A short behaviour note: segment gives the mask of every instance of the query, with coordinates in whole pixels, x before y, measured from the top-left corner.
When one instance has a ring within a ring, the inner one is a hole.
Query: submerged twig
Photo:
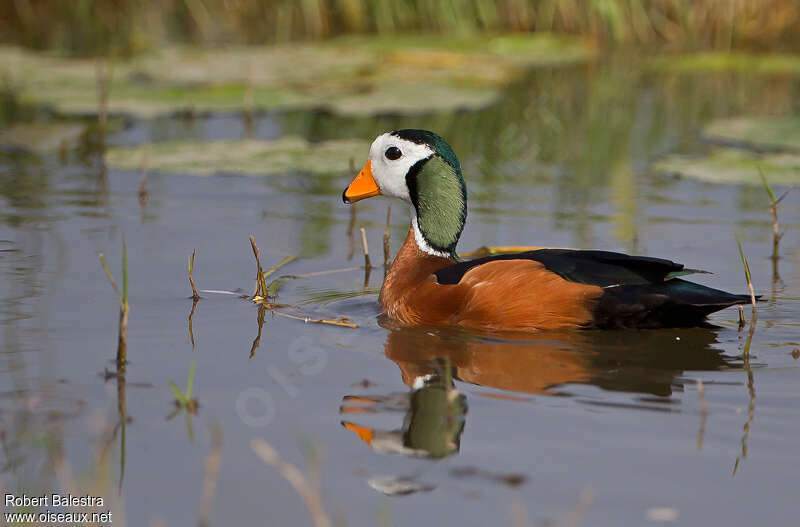
[[[707,407],[704,390],[704,386],[702,380],[698,379],[696,383],[697,391],[700,398],[701,410],[701,419],[696,447],[698,451],[701,451],[704,439],[704,435],[707,418]]]
[[[195,346],[195,341],[193,331],[193,317],[198,301],[199,297],[197,298],[193,298],[193,302],[191,310],[188,319],[188,336],[192,346],[193,351]]]
[[[205,467],[205,473],[202,492],[202,497],[198,513],[198,527],[204,527],[210,526],[210,516],[214,495],[215,497],[217,478],[222,460],[222,455],[223,437],[222,430],[218,424],[213,424],[210,431],[211,439],[211,450],[206,458]]]
[[[276,469],[279,473],[294,489],[303,501],[310,515],[315,527],[331,527],[331,522],[327,514],[319,491],[297,467],[285,461],[275,449],[263,439],[252,439],[250,444],[253,451],[262,461]]]
[[[251,359],[254,357],[256,350],[259,346],[262,335],[264,320],[265,320],[266,306],[259,304],[257,318],[258,330],[256,338],[252,342],[249,358]]]
[[[752,323],[750,329],[744,348],[743,355],[744,368],[747,375],[747,385],[749,398],[748,409],[748,416],[743,429],[743,434],[741,440],[741,453],[736,459],[733,470],[732,476],[735,476],[741,461],[747,457],[748,451],[747,441],[748,441],[754,417],[756,395],[754,383],[754,376],[752,370],[749,351],[754,331]]]

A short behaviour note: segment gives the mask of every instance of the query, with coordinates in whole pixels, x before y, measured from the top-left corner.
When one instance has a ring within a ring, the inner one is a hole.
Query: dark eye
[[[402,155],[402,153],[399,148],[393,146],[388,148],[385,152],[385,156],[390,160],[395,160],[399,159]]]

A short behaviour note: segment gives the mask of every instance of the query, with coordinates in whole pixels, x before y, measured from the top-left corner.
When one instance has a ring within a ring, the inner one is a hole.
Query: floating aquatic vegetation
[[[707,156],[690,156],[672,155],[658,161],[654,166],[656,172],[679,175],[713,183],[726,183],[756,185],[763,184],[758,170],[762,170],[772,184],[781,185],[792,185],[800,183],[800,154],[792,153],[774,153],[758,154],[750,151],[727,148],[713,149]]]
[[[82,124],[68,123],[20,123],[0,131],[0,148],[5,148],[17,150],[23,150],[40,154],[57,152],[61,149],[73,146],[85,132],[85,128]]]
[[[769,74],[800,75],[800,56],[792,54],[766,54],[707,52],[658,57],[651,60],[649,64],[652,70],[684,73],[711,72],[731,72],[751,74]]]
[[[343,114],[412,113],[483,107],[495,101],[501,89],[530,67],[584,61],[593,51],[581,38],[543,34],[529,35],[461,37],[454,39],[437,36],[395,37],[348,37],[325,42],[277,46],[208,48],[173,47],[125,61],[111,61],[107,66],[109,74],[107,111],[143,117],[186,111],[196,112],[296,108],[320,108]],[[68,58],[26,51],[13,47],[0,47],[0,71],[21,103],[48,106],[63,114],[94,114],[98,112],[97,77],[100,63],[95,59]]]
[[[741,117],[715,120],[703,129],[703,135],[708,139],[756,150],[788,150],[800,152],[800,118],[791,116],[782,117]]]
[[[138,170],[145,159],[149,170],[164,172],[196,175],[229,174],[262,175],[275,175],[295,171],[323,174],[342,172],[348,169],[350,158],[363,156],[370,146],[367,142],[360,140],[336,140],[313,143],[297,137],[285,137],[277,140],[173,141],[143,144],[132,147],[110,147],[105,154],[105,160],[108,167],[117,169]]]

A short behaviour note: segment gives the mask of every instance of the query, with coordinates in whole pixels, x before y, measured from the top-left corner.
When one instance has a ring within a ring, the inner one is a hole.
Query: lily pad
[[[40,154],[56,152],[60,149],[74,145],[85,131],[85,127],[81,124],[67,123],[20,123],[0,131],[0,148],[7,148],[23,150]]]
[[[143,167],[161,172],[200,175],[224,174],[274,175],[297,171],[319,174],[330,174],[349,170],[350,159],[364,157],[370,145],[362,140],[336,140],[312,143],[297,137],[286,137],[278,140],[269,141],[255,140],[179,141],[142,144],[134,147],[112,147],[106,151],[105,160],[108,167],[118,169],[139,170]]]
[[[98,111],[98,79],[108,79],[107,111],[145,117],[184,111],[252,110],[294,108],[322,108],[342,114],[413,113],[479,108],[495,102],[501,90],[531,67],[587,60],[593,51],[584,41],[569,36],[538,35],[480,36],[445,38],[440,36],[396,37],[349,37],[326,42],[256,47],[232,47],[213,49],[181,47],[168,48],[127,61],[115,61],[108,66],[93,59],[76,59],[27,51],[13,47],[0,47],[0,75],[23,103],[49,106],[63,114],[92,114]]]
[[[759,117],[751,118],[743,117],[741,118],[724,119],[714,121],[703,130],[703,134],[710,139],[734,144],[758,150],[790,150],[800,152],[800,117]]]
[[[655,164],[655,170],[662,173],[675,174],[713,183],[726,183],[745,184],[762,186],[763,182],[759,174],[760,169],[772,185],[789,185],[800,184],[800,153],[770,153],[760,155],[750,151],[725,148],[719,148],[704,157],[670,156],[661,160]]]
[[[654,70],[684,73],[705,72],[733,72],[751,74],[769,74],[800,75],[800,55],[790,54],[759,54],[710,52],[659,57],[650,60],[650,68]]]

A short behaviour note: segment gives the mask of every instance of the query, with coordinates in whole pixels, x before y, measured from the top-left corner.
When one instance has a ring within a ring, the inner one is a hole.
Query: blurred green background
[[[683,49],[746,49],[759,50],[797,47],[800,35],[800,5],[794,0],[398,0],[146,0],[134,2],[122,0],[11,0],[0,3],[0,34],[3,40],[38,49],[56,49],[79,55],[110,53],[128,55],[160,45],[173,42],[258,44],[305,40],[317,40],[345,34],[389,34],[401,32],[431,32],[462,35],[485,32],[557,31],[580,35],[606,44],[668,46]]]

